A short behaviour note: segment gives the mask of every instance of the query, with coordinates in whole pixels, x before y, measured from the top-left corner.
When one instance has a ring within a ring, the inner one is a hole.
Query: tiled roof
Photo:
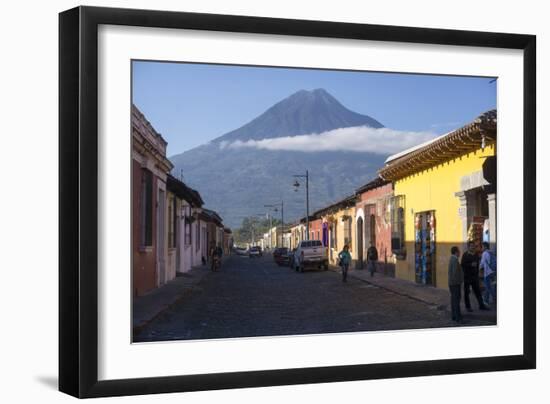
[[[377,177],[376,178],[356,189],[356,194],[360,194],[379,187],[386,185],[390,183],[390,181],[382,179],[383,178]]]
[[[497,135],[497,110],[491,110],[479,116],[479,117],[470,123],[454,131],[414,148],[405,151],[397,154],[387,159],[386,164],[379,172],[380,177],[390,181],[398,179],[434,166],[479,149],[481,148],[483,143],[487,145],[495,143]]]
[[[317,217],[337,211],[341,209],[347,208],[355,205],[357,198],[355,194],[346,197],[318,210],[313,213],[312,217]]]
[[[167,179],[167,187],[169,191],[174,193],[179,197],[185,200],[195,207],[201,207],[204,203],[199,193],[195,190],[187,186],[186,184],[172,176],[171,174],[168,174]]]

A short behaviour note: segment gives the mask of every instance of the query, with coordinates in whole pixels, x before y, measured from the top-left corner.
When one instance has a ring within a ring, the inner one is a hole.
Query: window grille
[[[392,251],[398,259],[405,259],[406,255],[405,234],[405,195],[399,195],[391,198],[390,201],[391,233],[391,241]]]

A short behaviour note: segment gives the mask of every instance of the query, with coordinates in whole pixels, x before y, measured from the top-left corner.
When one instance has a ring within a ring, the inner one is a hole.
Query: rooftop
[[[428,142],[424,143],[391,156],[386,160],[386,164],[379,172],[380,177],[385,180],[392,181],[440,164],[465,154],[469,153],[496,142],[497,132],[497,110],[490,110],[481,115],[473,121],[458,129],[436,138]]]

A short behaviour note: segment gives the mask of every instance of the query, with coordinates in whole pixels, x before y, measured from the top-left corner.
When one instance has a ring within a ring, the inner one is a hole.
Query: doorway
[[[357,251],[358,257],[357,264],[359,269],[363,269],[363,252],[364,248],[363,241],[363,236],[364,232],[363,225],[363,219],[364,218],[360,217],[357,220],[357,232],[356,230],[357,238]]]

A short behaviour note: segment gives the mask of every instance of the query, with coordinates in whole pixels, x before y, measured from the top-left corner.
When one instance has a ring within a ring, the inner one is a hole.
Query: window
[[[185,245],[187,246],[191,245],[192,241],[192,230],[191,225],[192,227],[191,218],[192,217],[186,216],[185,219],[184,230],[185,228]]]
[[[176,202],[176,198],[177,197],[173,196],[169,198],[168,209],[168,218],[169,222],[168,231],[168,240],[170,248],[176,248],[177,238],[177,225]]]
[[[370,243],[373,243],[371,244],[376,245],[376,216],[373,214],[371,214],[369,218],[369,225],[370,239]]]
[[[153,177],[151,171],[142,168],[141,198],[141,246],[152,246],[153,242],[152,238],[153,232]]]
[[[352,239],[351,232],[351,224],[352,220],[351,217],[347,217],[343,219],[344,225],[344,245],[348,245],[351,251],[351,243]]]
[[[336,249],[337,247],[337,234],[336,236],[337,230],[337,222],[335,222],[330,225],[330,247]]]
[[[399,195],[391,198],[390,204],[391,226],[391,241],[392,251],[396,256],[397,259],[406,259],[405,232],[405,196]]]
[[[200,222],[197,221],[195,226],[196,232],[195,234],[196,238],[195,237],[196,243],[196,251],[199,251],[201,245],[200,234]]]

